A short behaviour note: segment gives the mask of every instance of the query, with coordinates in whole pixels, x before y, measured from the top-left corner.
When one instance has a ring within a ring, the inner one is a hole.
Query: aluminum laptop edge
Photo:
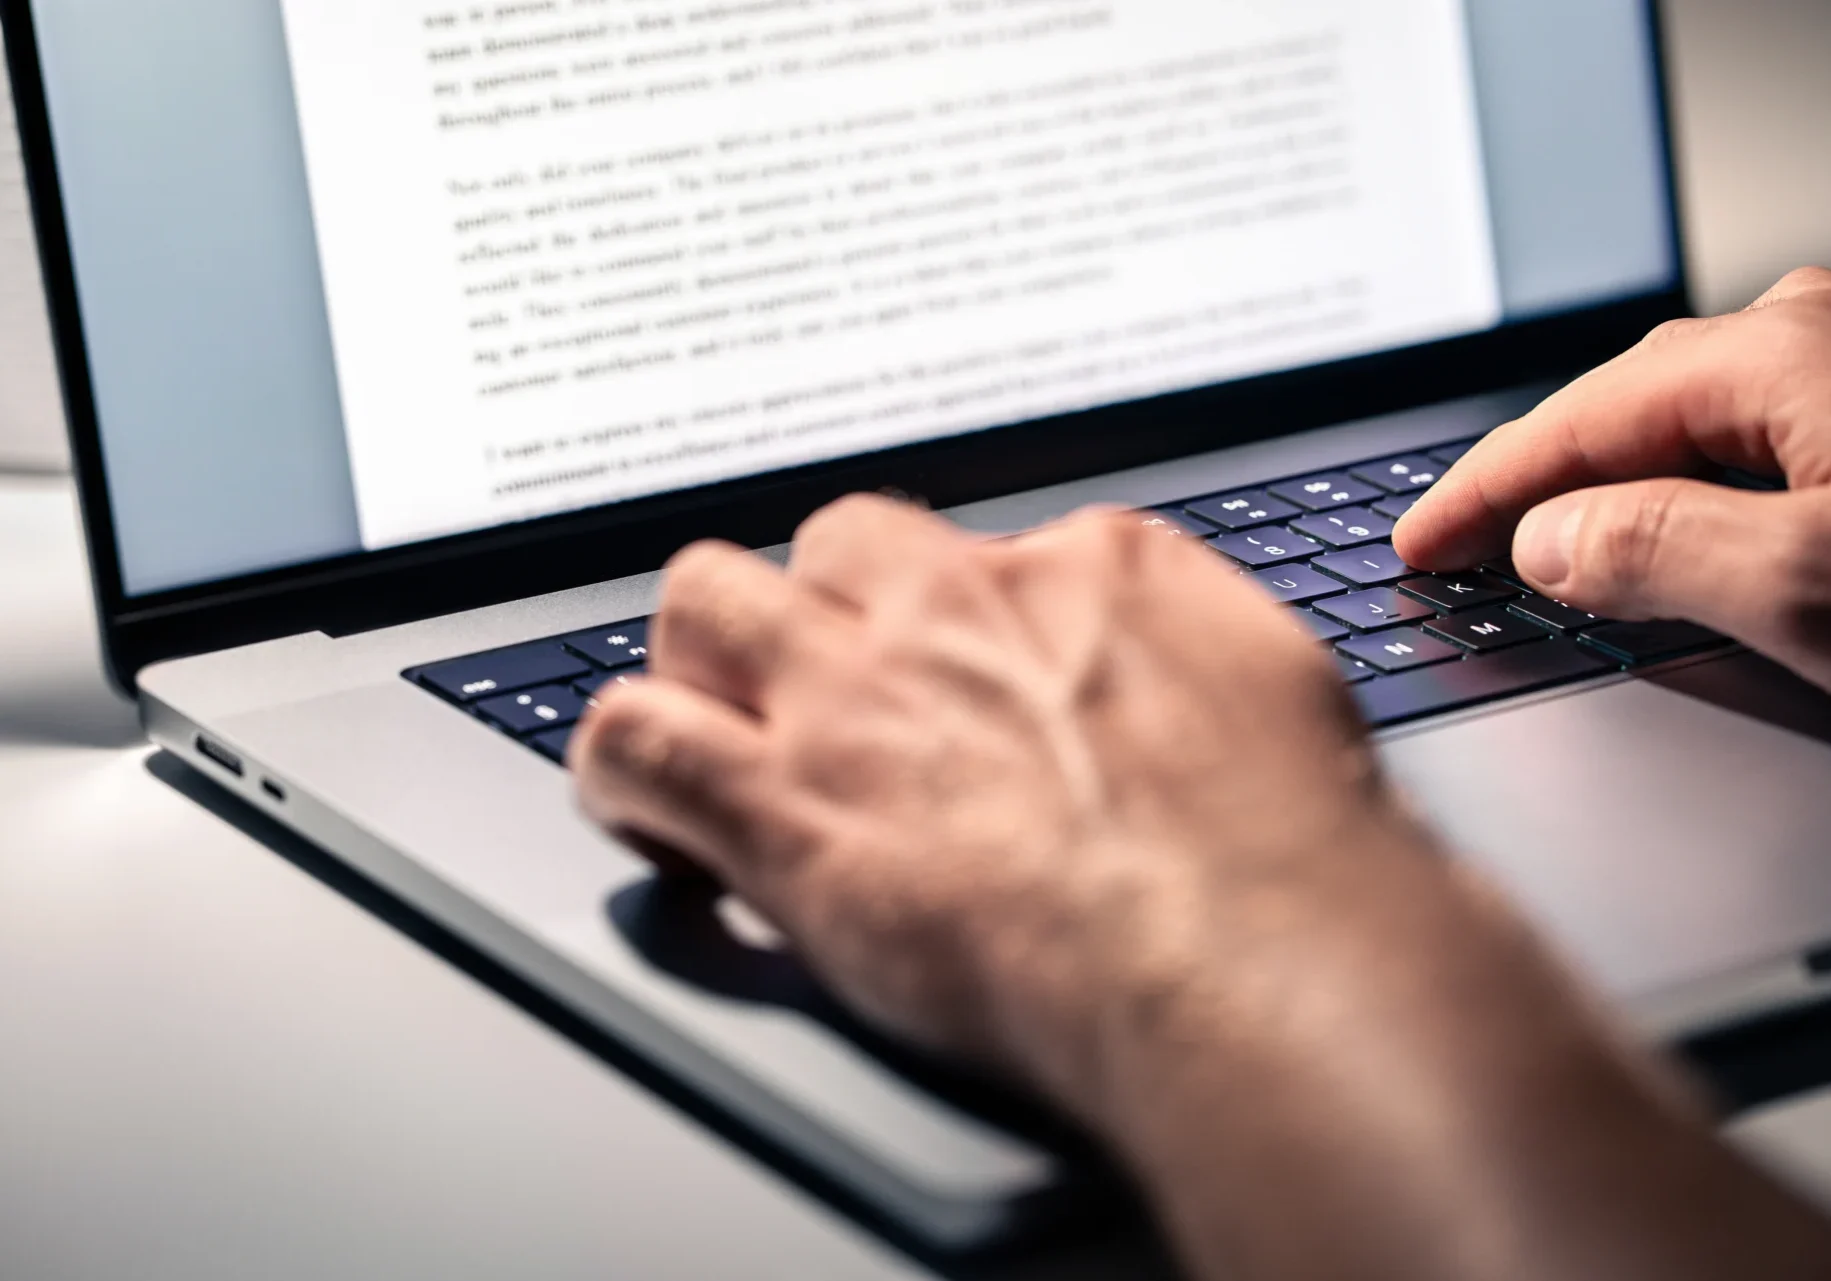
[[[1686,306],[1653,6],[1636,0],[1404,0],[1409,22],[1382,26],[1353,5],[1214,6],[1192,32],[1167,0],[1116,0],[1015,29],[959,7],[933,45],[886,45],[800,28],[828,60],[744,61],[747,43],[679,43],[672,22],[775,22],[756,13],[656,5],[655,26],[471,32],[465,23],[553,23],[545,5],[489,11],[403,3],[392,26],[370,0],[111,2],[109,23],[54,0],[1,0],[109,661],[158,744],[534,984],[929,1244],[970,1249],[1064,1214],[1106,1185],[1078,1145],[1019,1104],[880,1042],[806,990],[724,905],[676,902],[640,860],[584,823],[563,770],[402,678],[425,664],[649,615],[667,553],[701,534],[779,548],[800,517],[839,492],[896,485],[988,534],[1021,530],[1094,501],[1147,507],[1478,437]],[[1691,1033],[1813,998],[1831,925],[1831,701],[1734,649],[1410,724],[1379,736],[1389,770],[1455,848],[1506,888],[1622,1013],[1653,1039]],[[981,214],[909,240],[860,239],[869,229],[1021,200],[1050,218],[1125,219],[1123,233],[1013,242],[1036,227]],[[950,163],[750,200],[742,191],[919,152]],[[582,153],[577,112],[632,113],[637,141]],[[674,107],[717,84],[750,95],[740,119]],[[614,57],[650,78],[642,101],[591,79]],[[1103,170],[1105,193],[1050,165],[1104,163],[1128,146],[1159,149]],[[857,371],[874,325],[904,335],[873,378]],[[935,99],[921,59],[955,47],[953,95]],[[1200,176],[1295,149],[1302,162],[1210,184]],[[883,267],[900,256],[954,254],[977,238],[1005,255]],[[792,366],[801,380],[778,394],[721,394]],[[971,295],[914,286],[1020,271]],[[1295,288],[1278,280],[1333,254],[1341,268]],[[1174,109],[1134,138],[1094,126]],[[821,101],[769,85],[832,76]],[[1213,106],[1255,92],[1287,95],[1252,110]],[[703,368],[689,405],[669,370]],[[1018,187],[946,189],[1009,171]],[[1073,143],[1009,149],[1055,128]],[[667,65],[713,59],[684,80]],[[809,250],[813,230],[847,252]]]

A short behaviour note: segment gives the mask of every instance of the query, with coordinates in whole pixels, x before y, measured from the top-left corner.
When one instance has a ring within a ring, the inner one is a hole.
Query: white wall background
[[[1692,262],[1700,310],[1718,312],[1745,305],[1787,270],[1805,264],[1831,265],[1831,0],[1666,0],[1679,110],[1678,130]]]
[[[62,407],[56,379],[37,257],[27,205],[10,89],[0,62],[0,469],[36,471],[62,470],[66,459]]]

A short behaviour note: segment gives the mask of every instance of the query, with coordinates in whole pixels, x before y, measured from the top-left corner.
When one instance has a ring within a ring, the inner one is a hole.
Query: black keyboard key
[[[553,762],[564,765],[569,744],[574,731],[573,726],[542,732],[525,741],[529,746]]]
[[[459,703],[471,703],[495,695],[549,684],[563,684],[592,671],[591,665],[555,642],[547,641],[429,665],[407,673],[409,678]]]
[[[1508,607],[1511,612],[1552,631],[1568,635],[1603,625],[1607,620],[1545,597],[1534,594],[1511,603]]]
[[[1449,613],[1500,604],[1521,594],[1509,584],[1497,578],[1485,575],[1458,574],[1425,576],[1401,581],[1399,590],[1420,599],[1441,612]]]
[[[1497,577],[1520,588],[1522,591],[1529,592],[1533,590],[1519,573],[1510,557],[1500,557],[1484,563],[1481,567],[1481,572]]]
[[[1324,550],[1321,544],[1285,529],[1268,528],[1247,532],[1227,535],[1210,540],[1208,545],[1249,568],[1256,569],[1307,558]]]
[[[648,659],[649,623],[639,620],[578,633],[561,638],[561,643],[603,667],[614,668],[642,663]]]
[[[1338,643],[1337,650],[1384,673],[1400,673],[1435,664],[1459,660],[1464,656],[1462,651],[1415,628],[1409,628],[1375,635],[1354,637]]]
[[[1427,632],[1478,653],[1492,652],[1529,642],[1543,642],[1548,636],[1543,628],[1501,608],[1488,608],[1451,616],[1425,625]]]
[[[1301,514],[1300,509],[1272,498],[1261,492],[1253,491],[1200,500],[1185,505],[1184,510],[1198,519],[1230,532],[1238,532],[1284,521]]]
[[[1289,566],[1250,574],[1245,577],[1271,594],[1280,604],[1300,605],[1343,593],[1347,589],[1339,581],[1302,566]]]
[[[1434,617],[1434,611],[1420,602],[1390,589],[1379,588],[1322,601],[1316,607],[1318,612],[1362,631],[1373,631],[1402,625]]]
[[[1289,528],[1318,540],[1335,549],[1346,549],[1390,538],[1394,522],[1378,515],[1368,508],[1350,507],[1327,513],[1314,514],[1293,522]]]
[[[1346,683],[1352,685],[1375,678],[1379,674],[1371,668],[1362,663],[1357,662],[1338,652],[1334,656],[1339,672]]]
[[[1406,457],[1386,460],[1354,469],[1351,473],[1353,477],[1392,494],[1415,494],[1427,489],[1441,478],[1443,466],[1434,460],[1419,456]]]
[[[582,716],[585,709],[584,699],[571,688],[563,686],[548,686],[529,691],[487,699],[475,705],[477,712],[512,733],[519,735],[574,725]]]
[[[1371,510],[1395,522],[1408,513],[1424,497],[1420,494],[1390,496],[1371,504]]]
[[[1337,621],[1306,610],[1290,610],[1294,621],[1305,634],[1325,643],[1331,643],[1347,637],[1352,634],[1349,628]]]
[[[1314,512],[1327,511],[1342,507],[1366,503],[1384,496],[1384,491],[1345,475],[1320,475],[1282,483],[1268,487],[1268,493],[1273,497]]]
[[[1390,544],[1373,544],[1355,550],[1335,553],[1320,557],[1311,562],[1314,567],[1360,587],[1384,586],[1414,575],[1415,571],[1401,560]]]
[[[1708,628],[1688,622],[1661,621],[1636,623],[1623,622],[1609,623],[1580,633],[1580,640],[1610,657],[1631,665],[1643,665],[1724,646],[1733,642]]]
[[[600,690],[607,684],[627,685],[641,678],[645,668],[624,668],[616,671],[596,673],[574,684],[574,689],[580,697],[588,701],[595,701]]]
[[[1170,535],[1183,536],[1211,537],[1219,531],[1210,523],[1176,509],[1168,509],[1157,511],[1146,511],[1138,513],[1141,524],[1147,528],[1158,529]]]
[[[1425,716],[1452,711],[1501,698],[1532,693],[1600,675],[1613,670],[1608,663],[1568,639],[1553,640],[1437,666],[1356,686],[1354,693],[1364,715],[1374,726],[1390,725]]]
[[[1480,442],[1477,440],[1467,440],[1425,451],[1430,458],[1446,467],[1454,465]]]
[[[1713,482],[1726,487],[1757,492],[1785,492],[1788,488],[1788,480],[1783,476],[1764,475],[1733,468],[1724,468],[1718,475],[1712,478]]]

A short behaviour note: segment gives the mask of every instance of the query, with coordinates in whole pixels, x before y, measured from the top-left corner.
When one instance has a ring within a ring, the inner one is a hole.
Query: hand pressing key
[[[1393,541],[1405,561],[1429,570],[1469,569],[1511,548],[1516,568],[1541,592],[1592,613],[1622,619],[1685,618],[1727,633],[1831,689],[1831,270],[1807,269],[1792,274],[1743,314],[1665,325],[1633,350],[1555,395],[1524,418],[1497,430],[1467,455],[1397,526]],[[1712,464],[1787,477],[1789,493],[1761,494],[1730,490],[1694,478]]]

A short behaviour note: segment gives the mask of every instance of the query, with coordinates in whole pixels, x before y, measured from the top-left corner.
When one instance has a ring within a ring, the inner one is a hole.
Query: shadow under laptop
[[[12,669],[4,688],[0,688],[0,743],[35,746],[60,746],[101,749],[122,749],[141,743],[145,737],[133,705],[108,688],[97,667],[73,662],[66,666],[35,664],[41,670]]]
[[[177,758],[161,750],[147,760],[148,773],[537,1019],[664,1102],[949,1281],[1172,1281],[1181,1275],[1138,1199],[1115,1175],[1098,1176],[1068,1216],[1045,1220],[992,1249],[966,1254],[941,1253],[885,1217],[847,1188],[691,1090],[635,1051],[310,842],[224,790]],[[1089,1169],[1108,1170],[1085,1138],[1047,1110],[998,1083],[910,1051],[856,1020],[820,988],[790,956],[740,941],[718,916],[718,894],[707,885],[654,881],[623,891],[606,904],[607,927],[617,929],[657,968],[731,999],[789,1007],[830,1025],[882,1062],[956,1105],[1083,1158]]]
[[[117,749],[139,744],[143,738],[134,706],[111,688],[104,674],[97,625],[73,493],[67,480],[36,480],[0,472],[0,601],[5,601],[0,626],[0,743],[31,746]]]

